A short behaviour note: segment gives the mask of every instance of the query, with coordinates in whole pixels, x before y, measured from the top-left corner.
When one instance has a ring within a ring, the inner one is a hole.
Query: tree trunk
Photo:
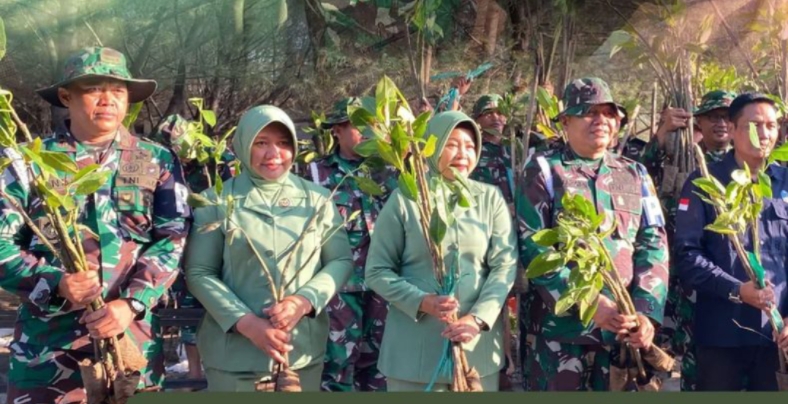
[[[322,13],[320,1],[316,0],[306,0],[305,5],[306,20],[309,33],[314,69],[319,74],[323,72],[326,60],[325,43],[326,22]]]

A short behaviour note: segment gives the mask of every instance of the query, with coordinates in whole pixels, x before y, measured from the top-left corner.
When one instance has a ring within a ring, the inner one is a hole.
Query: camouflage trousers
[[[533,335],[532,344],[533,350],[526,355],[527,367],[529,371],[526,387],[528,391],[609,391],[610,347],[603,345],[586,345],[566,343],[549,340]]]
[[[9,348],[11,352],[8,380],[9,389],[6,402],[10,404],[37,403],[79,403],[87,400],[78,363],[84,359],[93,357],[93,350],[90,346],[85,350],[67,350],[27,344],[14,340]],[[149,363],[146,369],[141,370],[142,377],[138,389],[153,390],[159,389],[163,382],[164,375],[163,356],[161,340],[159,338],[156,343],[148,342],[143,346],[145,356]]]
[[[692,339],[692,331],[694,316],[694,308],[696,297],[695,292],[689,293],[681,286],[677,278],[672,277],[670,281],[663,325],[658,329],[655,340],[658,345],[668,350],[672,355],[681,357],[681,391],[695,391],[697,372],[696,366],[695,345]]]
[[[385,319],[388,311],[387,302],[372,291],[360,292],[339,293],[332,298],[326,309],[330,319],[329,338],[322,377],[321,390],[326,391],[353,391],[354,387],[358,391],[386,391],[386,379],[378,369],[377,364],[384,328]]]

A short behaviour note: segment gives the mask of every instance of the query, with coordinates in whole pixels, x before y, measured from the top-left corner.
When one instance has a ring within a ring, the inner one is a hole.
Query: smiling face
[[[611,140],[617,134],[621,118],[615,106],[611,104],[598,104],[590,107],[587,113],[581,116],[563,116],[561,120],[568,138],[568,142],[573,151],[582,157],[589,158],[597,158],[603,155]]]
[[[287,129],[281,124],[275,123],[267,126],[259,132],[252,144],[250,152],[250,162],[253,170],[263,179],[272,181],[278,179],[287,173],[291,168],[293,161],[294,147],[292,138]]]
[[[58,95],[61,101],[69,110],[69,115],[71,122],[71,131],[87,139],[96,138],[115,133],[121,125],[128,108],[128,91],[126,83],[122,81],[104,78],[87,78],[70,84],[66,87],[58,88]]]
[[[718,108],[696,117],[697,123],[701,133],[703,142],[709,149],[721,149],[726,147],[730,143],[731,137],[728,129],[730,122],[728,116],[728,110],[725,108]]]
[[[466,128],[458,127],[453,130],[442,151],[438,163],[438,168],[441,174],[448,180],[456,179],[451,168],[453,168],[466,179],[476,164],[476,145],[474,141],[474,135],[472,131]]]

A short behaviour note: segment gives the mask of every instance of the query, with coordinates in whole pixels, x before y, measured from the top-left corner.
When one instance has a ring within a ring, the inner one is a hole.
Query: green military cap
[[[706,93],[702,98],[701,103],[694,111],[694,115],[696,116],[705,114],[713,110],[723,108],[729,108],[732,102],[737,96],[735,93],[722,90],[717,90]]]
[[[487,94],[480,97],[475,104],[473,108],[473,118],[476,119],[480,116],[487,112],[491,110],[496,110],[502,100],[501,96],[497,94]]]
[[[626,124],[628,118],[626,110],[620,105],[613,100],[612,94],[607,83],[603,79],[592,77],[588,77],[574,80],[565,87],[562,101],[565,109],[558,115],[578,116],[582,116],[586,114],[592,106],[600,104],[612,104],[617,108],[622,119],[621,124],[622,126]]]
[[[375,100],[370,97],[349,97],[336,102],[328,115],[326,120],[322,125],[323,129],[328,129],[337,124],[348,122],[350,121],[349,110],[353,107],[363,107],[368,110],[375,111]]]
[[[57,89],[83,78],[102,77],[120,80],[127,84],[130,104],[143,101],[152,95],[156,89],[157,84],[154,80],[134,79],[129,72],[125,56],[117,50],[104,47],[86,47],[69,56],[66,61],[60,75],[58,82],[51,86],[37,90],[37,93],[49,103],[59,107],[66,107],[59,101]]]

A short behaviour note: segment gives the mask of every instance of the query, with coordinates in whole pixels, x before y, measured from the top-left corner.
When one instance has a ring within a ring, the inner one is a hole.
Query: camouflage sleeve
[[[338,290],[346,283],[352,272],[354,267],[351,250],[343,219],[334,203],[329,203],[322,219],[322,237],[323,243],[320,252],[320,260],[322,267],[309,281],[298,289],[297,294],[306,298],[311,304],[314,310],[312,316],[319,314],[325,307]]]
[[[223,181],[225,182],[233,177],[233,172],[232,167],[235,161],[235,157],[230,151],[225,151],[222,155],[221,159],[221,163],[219,167],[219,174]]]
[[[667,294],[669,272],[668,268],[669,258],[669,252],[662,214],[657,200],[652,182],[646,171],[645,167],[638,165],[638,173],[642,183],[643,210],[640,227],[638,231],[634,245],[633,260],[633,280],[630,286],[631,295],[636,311],[645,315],[657,323],[662,324]]]
[[[372,235],[365,270],[365,280],[369,288],[374,291],[393,306],[417,322],[423,314],[419,312],[421,302],[428,294],[401,276],[400,271],[402,257],[405,247],[405,224],[409,220],[417,220],[408,216],[404,198],[399,191],[394,191],[382,209],[376,222],[375,231]],[[423,259],[430,259],[426,255]]]
[[[10,200],[0,196],[0,210],[3,214],[0,218],[0,288],[19,296],[23,301],[27,301],[35,305],[45,312],[55,312],[61,309],[66,301],[57,295],[58,286],[64,272],[62,268],[50,265],[43,259],[39,259],[31,252],[20,247],[30,236],[30,231],[24,222],[22,215],[15,209]],[[18,163],[7,168],[0,179],[0,188],[22,208],[27,210],[28,204],[29,186],[24,173],[21,177],[16,174],[15,166],[24,172],[24,168]]]
[[[491,201],[492,209],[492,234],[489,241],[489,246],[484,259],[489,270],[489,274],[483,285],[477,299],[469,313],[475,315],[487,325],[491,327],[500,314],[507,296],[513,285],[517,270],[517,244],[515,234],[512,230],[512,218],[501,191],[496,187],[493,191]]]
[[[538,156],[529,162],[522,180],[516,189],[515,206],[517,221],[517,234],[519,246],[519,254],[523,267],[527,268],[531,261],[547,249],[532,242],[531,235],[543,229],[553,227],[552,218],[553,203],[551,193],[548,189],[553,184],[548,182],[540,167],[539,159],[546,163],[543,157]],[[570,270],[566,267],[553,273],[529,280],[531,286],[539,295],[552,313],[555,308],[555,303],[562,293],[567,289]]]
[[[645,166],[649,175],[653,178],[659,178],[661,167],[665,157],[664,151],[660,149],[659,144],[655,136],[648,143],[638,161]]]
[[[188,188],[186,187],[181,166],[176,157],[168,153],[169,160],[162,162],[158,184],[153,196],[153,224],[151,244],[143,248],[143,252],[130,273],[128,286],[121,293],[121,298],[132,298],[144,303],[150,310],[175,281],[182,256],[191,218],[191,211],[187,204]]]

